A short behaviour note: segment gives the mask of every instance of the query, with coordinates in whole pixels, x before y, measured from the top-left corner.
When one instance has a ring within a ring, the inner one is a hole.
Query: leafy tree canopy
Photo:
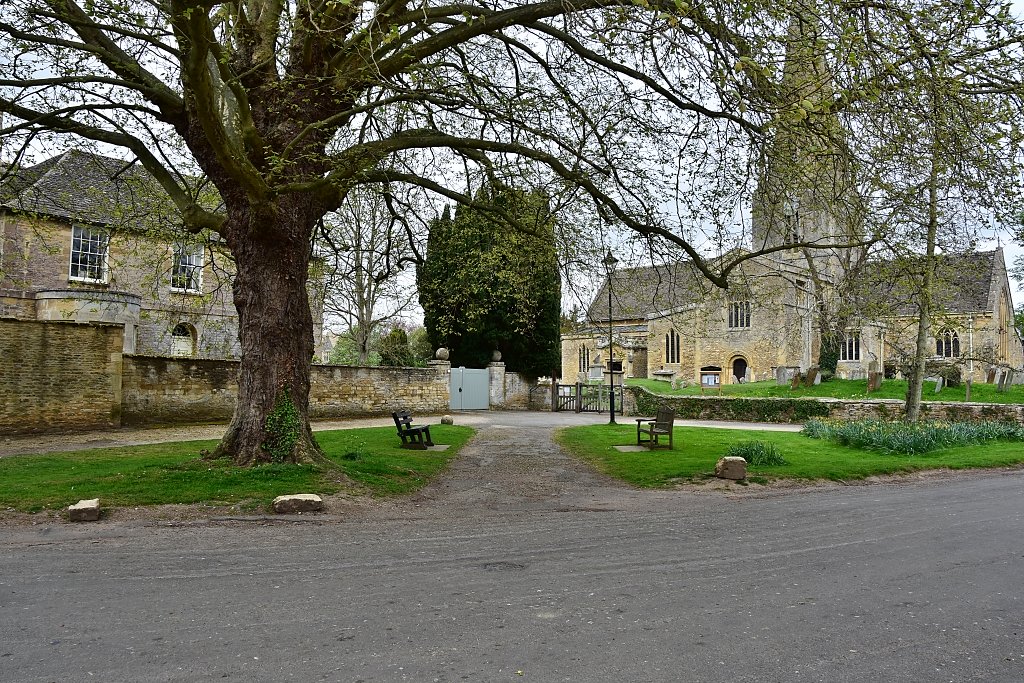
[[[434,345],[450,348],[452,364],[481,368],[491,361],[493,351],[500,351],[508,369],[534,375],[547,374],[560,365],[560,280],[554,244],[554,218],[550,213],[547,199],[539,193],[489,185],[477,192],[474,206],[458,206],[453,219],[449,210],[431,224],[425,260],[418,272],[418,283],[427,334]],[[516,217],[515,228],[500,219],[501,214]]]

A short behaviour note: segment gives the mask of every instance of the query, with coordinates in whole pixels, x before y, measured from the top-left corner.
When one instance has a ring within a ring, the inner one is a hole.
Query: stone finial
[[[453,417],[447,414],[441,417],[441,424],[446,425],[454,425]]]
[[[739,481],[746,478],[746,460],[741,457],[728,456],[720,459],[717,463],[715,469],[715,477]]]
[[[502,358],[502,353],[498,350],[497,349],[492,352],[492,362],[500,362]]]
[[[323,505],[321,497],[315,494],[295,494],[278,496],[273,502],[273,508],[276,513],[283,514],[290,514],[306,512],[317,512],[323,510]]]
[[[69,520],[74,522],[95,521],[99,519],[100,513],[100,502],[98,498],[94,499],[81,500],[77,503],[68,507]]]
[[[435,360],[447,361],[449,358],[449,351],[446,347],[441,347],[436,350],[435,355]]]

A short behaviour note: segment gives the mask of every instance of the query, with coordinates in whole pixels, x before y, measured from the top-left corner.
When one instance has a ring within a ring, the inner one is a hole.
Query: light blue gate
[[[464,367],[450,369],[450,406],[452,410],[471,410],[480,409],[485,410],[489,408],[489,369],[468,369]]]

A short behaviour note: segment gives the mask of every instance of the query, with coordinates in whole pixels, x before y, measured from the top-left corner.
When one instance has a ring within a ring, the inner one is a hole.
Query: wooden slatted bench
[[[425,450],[429,447],[434,445],[431,438],[428,425],[413,425],[410,411],[393,411],[392,416],[395,422],[399,438],[401,439],[401,447],[411,449]]]
[[[649,448],[673,448],[673,439],[674,411],[665,407],[660,407],[655,418],[636,418],[637,426],[637,445],[645,445]],[[659,438],[668,435],[668,446],[659,443]]]

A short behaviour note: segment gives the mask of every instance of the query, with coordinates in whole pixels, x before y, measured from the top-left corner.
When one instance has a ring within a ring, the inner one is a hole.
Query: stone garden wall
[[[229,421],[233,413],[237,391],[237,361],[137,356],[125,356],[123,394],[124,398],[123,421],[125,425],[164,424],[188,424]],[[449,402],[447,367],[414,368],[330,366],[314,365],[311,372],[310,408],[313,419],[323,419],[386,414],[401,408],[422,414],[445,412]]]
[[[800,423],[814,417],[848,420],[869,418],[884,419],[902,419],[904,415],[903,401],[891,399],[881,400],[863,400],[820,398],[759,398],[708,396],[669,397],[652,394],[641,387],[626,387],[625,413],[635,415],[654,415],[659,405],[669,405],[680,419],[722,420],[752,422]],[[922,402],[922,415],[924,419],[959,421],[992,420],[1024,423],[1024,404],[994,404],[951,402]]]
[[[8,320],[0,321],[0,434],[6,434],[116,428],[121,424],[123,326],[117,325]]]

